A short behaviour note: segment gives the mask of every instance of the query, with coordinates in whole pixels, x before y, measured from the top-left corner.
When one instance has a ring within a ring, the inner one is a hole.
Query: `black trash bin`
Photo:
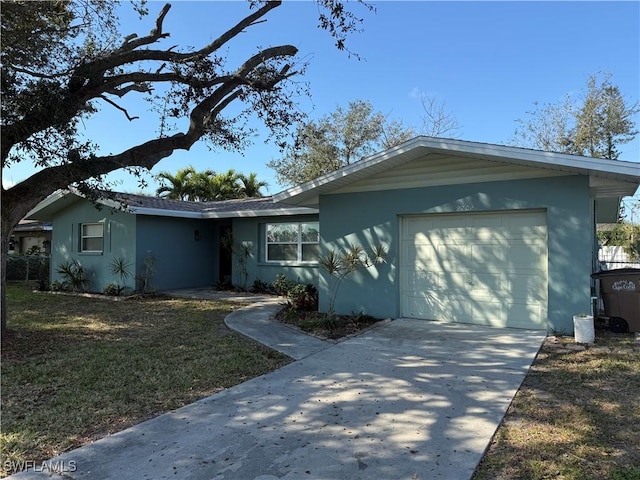
[[[609,320],[610,327],[615,330],[624,330],[624,321],[628,327],[628,332],[640,332],[640,268],[624,268],[598,272],[593,274],[592,277],[600,281],[600,291],[604,303],[605,313]]]

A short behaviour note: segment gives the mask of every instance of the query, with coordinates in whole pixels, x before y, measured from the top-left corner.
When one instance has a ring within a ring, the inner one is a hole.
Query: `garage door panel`
[[[506,294],[505,283],[505,275],[502,273],[492,273],[474,272],[468,275],[469,281],[469,292],[478,296],[483,295],[500,296]]]
[[[456,245],[463,245],[467,244],[469,236],[466,229],[458,229],[444,230],[438,229],[428,230],[428,226],[424,226],[426,230],[422,233],[416,233],[413,237],[413,243],[416,245],[426,244],[424,245],[437,245],[445,243]]]
[[[512,267],[517,268],[525,269],[529,271],[542,271],[546,268],[542,260],[546,258],[544,246],[538,245],[520,245],[516,244],[510,246],[504,254],[509,258]]]
[[[504,316],[504,311],[502,302],[498,300],[484,299],[469,304],[470,310],[471,312],[470,317],[473,323],[485,325],[499,326],[504,324],[505,321]]]
[[[453,297],[457,295],[467,295],[470,288],[470,278],[468,272],[452,271],[440,272],[440,279],[439,283],[440,291],[439,293],[444,296],[449,296]]]
[[[530,229],[540,227],[546,231],[546,214],[543,212],[525,212],[521,213],[515,212],[510,212],[505,215],[508,215],[508,223],[511,228],[517,228]]]
[[[499,229],[503,226],[503,220],[502,216],[498,215],[486,216],[477,216],[470,215],[464,220],[466,225],[474,229],[487,229],[491,231]]]
[[[482,262],[486,265],[503,265],[506,261],[507,257],[505,249],[509,247],[493,242],[491,243],[475,244],[470,247],[471,254],[470,255],[471,260],[477,262]]]
[[[505,275],[505,291],[512,299],[529,299],[534,300],[537,302],[543,302],[545,297],[544,292],[546,288],[546,283],[544,277],[540,275],[521,273],[519,274],[511,274]]]
[[[404,290],[410,290],[416,292],[430,292],[439,291],[442,284],[441,273],[422,270],[415,270],[413,271],[406,271],[401,275],[402,279],[402,286]]]
[[[518,303],[516,302],[506,303],[507,320],[505,326],[513,328],[525,328],[540,329],[544,328],[543,306],[538,302],[530,303],[524,302]]]
[[[401,307],[402,315],[448,321],[530,328],[544,328],[547,305],[547,256],[546,215],[543,211],[487,214],[448,214],[405,218],[402,223],[401,260]]]
[[[411,268],[415,265],[418,268],[434,268],[437,264],[437,260],[438,256],[436,247],[428,245],[413,245],[405,242],[402,247],[402,251],[404,254],[404,259],[402,263],[403,266],[407,266]]]
[[[403,297],[403,311],[407,312],[406,316],[413,318],[419,318],[433,320],[452,319],[448,321],[463,322],[470,316],[469,304],[465,297],[451,296],[444,301],[442,297],[424,294],[426,295],[407,295]]]
[[[471,251],[470,247],[467,245],[442,244],[437,246],[437,253],[436,264],[441,266],[442,269],[447,270],[455,269],[456,267],[467,264]]]

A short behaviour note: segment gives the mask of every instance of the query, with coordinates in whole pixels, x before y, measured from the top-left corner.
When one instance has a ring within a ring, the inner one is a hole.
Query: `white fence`
[[[599,251],[598,258],[602,270],[608,270],[620,268],[640,268],[640,262],[634,262],[630,261],[622,246],[602,246]]]

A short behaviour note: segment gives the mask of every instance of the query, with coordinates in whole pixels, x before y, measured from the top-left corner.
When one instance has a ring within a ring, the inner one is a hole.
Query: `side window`
[[[83,223],[81,226],[81,233],[80,250],[81,252],[102,253],[104,248],[104,223]]]

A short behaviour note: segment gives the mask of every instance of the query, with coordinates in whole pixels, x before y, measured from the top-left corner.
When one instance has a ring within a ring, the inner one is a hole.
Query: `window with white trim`
[[[295,223],[276,223],[266,224],[266,237],[265,260],[268,262],[280,262],[313,263],[317,262],[319,258],[319,222],[297,222]]]
[[[104,246],[104,223],[83,223],[81,226],[81,233],[80,250],[81,252],[102,253]]]

